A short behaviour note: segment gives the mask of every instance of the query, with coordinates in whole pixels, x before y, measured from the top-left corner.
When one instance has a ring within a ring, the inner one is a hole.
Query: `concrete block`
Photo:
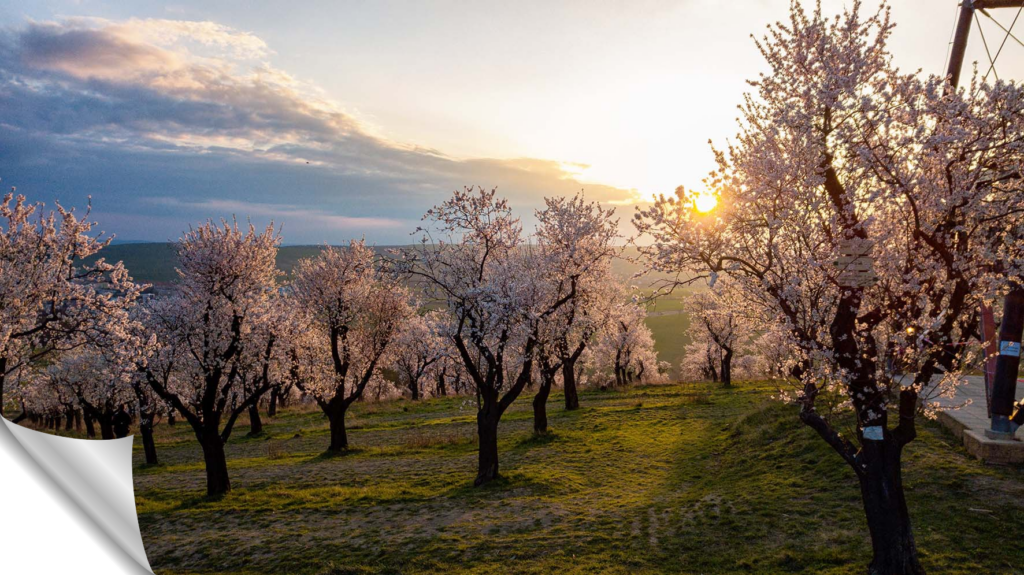
[[[1015,440],[996,440],[986,437],[982,430],[966,429],[962,431],[964,446],[969,454],[987,463],[999,463],[1003,464],[1024,463],[1024,442]]]
[[[955,417],[948,411],[942,411],[938,413],[938,420],[953,433],[957,439],[963,439],[964,432],[968,427],[966,424]]]

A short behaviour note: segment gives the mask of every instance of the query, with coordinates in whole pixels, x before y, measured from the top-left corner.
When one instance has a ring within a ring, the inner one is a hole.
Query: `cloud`
[[[330,230],[348,231],[353,230],[408,230],[412,224],[407,221],[382,217],[357,217],[333,214],[324,211],[284,204],[271,204],[240,201],[215,199],[186,203],[176,198],[158,197],[146,200],[156,205],[195,209],[209,213],[212,217],[234,217],[242,215],[260,217],[266,219],[283,218]]]
[[[114,34],[87,29],[69,28],[51,23],[33,24],[17,37],[17,55],[26,67],[32,69],[58,71],[80,78],[118,78],[127,73],[134,77],[143,74],[157,72],[166,73],[182,66],[173,54],[152,46],[133,42]]]
[[[263,40],[252,34],[209,21],[196,22],[161,19],[131,19],[123,23],[118,23],[97,19],[86,19],[104,26],[108,33],[130,38],[142,43],[150,43],[162,46],[173,46],[185,41],[225,51],[237,58],[250,59],[265,57],[272,52]]]
[[[32,22],[0,32],[0,163],[4,179],[24,189],[81,201],[87,191],[116,208],[102,210],[124,223],[132,213],[166,222],[177,216],[180,226],[206,218],[203,211],[230,211],[281,220],[298,235],[288,241],[340,241],[360,230],[370,230],[384,241],[406,240],[396,223],[413,221],[452,190],[467,185],[495,186],[515,204],[525,209],[540,206],[542,196],[574,193],[584,186],[573,177],[583,166],[542,159],[452,158],[436,150],[410,146],[378,136],[315,85],[304,82],[264,61],[273,53],[257,36],[212,22],[135,19],[119,22],[88,17],[55,22]],[[588,198],[619,204],[632,200],[630,191],[590,184],[586,186]],[[179,204],[161,204],[153,198],[174,198]]]

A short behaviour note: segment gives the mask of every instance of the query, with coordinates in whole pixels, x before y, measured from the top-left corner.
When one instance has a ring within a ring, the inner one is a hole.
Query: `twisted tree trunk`
[[[99,422],[101,434],[101,439],[115,439],[116,437],[113,427],[112,415],[101,413],[97,413],[95,419]]]
[[[154,413],[140,412],[139,426],[147,465],[156,465],[158,462],[153,432]]]
[[[731,363],[734,353],[732,348],[724,348],[723,346],[724,353],[721,360],[721,381],[724,387],[731,387]]]
[[[90,413],[86,410],[83,410],[83,417],[85,424],[87,436],[89,438],[94,438],[96,434],[95,432],[94,419]]]
[[[6,354],[4,355],[0,355],[0,416],[3,412],[5,383],[8,360]]]
[[[328,403],[324,410],[329,420],[330,432],[330,444],[328,448],[328,453],[341,453],[347,451],[349,447],[347,437],[347,433],[345,425],[345,417],[348,405],[340,397]]]
[[[223,442],[215,427],[210,432],[198,434],[203,451],[207,475],[207,493],[210,497],[224,494],[230,491],[230,482],[226,462],[226,456]]]
[[[534,433],[537,435],[545,435],[548,431],[548,423],[546,407],[553,381],[553,374],[548,374],[542,374],[541,382],[536,395],[533,400],[534,422]]]
[[[250,431],[248,435],[251,437],[259,436],[263,431],[263,425],[259,411],[258,402],[255,402],[249,406],[248,410],[250,422]]]
[[[447,396],[446,378],[446,374],[447,370],[443,369],[438,375],[437,380],[437,390],[439,396]]]
[[[562,367],[563,383],[566,410],[574,410],[579,408],[579,399],[577,387],[575,368],[576,360],[571,358],[564,358]]]
[[[271,391],[270,395],[268,411],[268,417],[275,417],[277,413],[278,401],[279,389],[276,385]]]
[[[497,438],[498,423],[500,416],[496,398],[489,401],[485,399],[484,405],[477,415],[479,444],[478,473],[473,486],[482,485],[497,478],[499,469]]]
[[[925,571],[919,562],[909,514],[904,494],[901,475],[901,449],[891,438],[883,441],[866,441],[862,450],[863,470],[860,480],[862,498],[872,542],[873,557],[868,569],[871,575],[923,575]]]

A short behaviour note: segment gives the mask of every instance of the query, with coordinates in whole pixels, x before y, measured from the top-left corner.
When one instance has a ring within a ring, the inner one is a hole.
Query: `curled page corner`
[[[136,511],[132,474],[132,454],[133,436],[120,439],[97,441],[60,437],[28,429],[0,417],[7,428],[30,456],[79,507],[130,557],[148,572],[152,573],[144,547]]]

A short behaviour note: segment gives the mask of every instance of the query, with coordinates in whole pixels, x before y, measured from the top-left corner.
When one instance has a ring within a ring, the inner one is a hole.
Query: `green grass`
[[[688,333],[690,321],[689,315],[684,313],[667,313],[667,315],[649,315],[645,320],[646,325],[651,331],[655,342],[654,346],[660,361],[669,361],[672,365],[674,375],[678,375],[678,369],[685,355],[685,345],[691,342]]]
[[[501,480],[481,489],[471,487],[475,469],[474,408],[463,398],[356,405],[350,415],[352,454],[340,457],[322,457],[328,440],[325,420],[314,410],[289,410],[266,423],[267,437],[246,439],[243,421],[228,446],[233,492],[218,500],[206,500],[200,452],[186,424],[158,426],[159,467],[143,467],[140,448],[135,453],[135,483],[140,524],[151,563],[158,573],[544,573],[863,573],[871,551],[854,476],[815,434],[800,424],[792,407],[766,401],[770,386],[742,382],[730,391],[702,385],[678,385],[583,393],[581,411],[564,412],[555,393],[548,410],[552,435],[534,439],[527,396],[520,400],[501,421]],[[1024,468],[986,466],[968,458],[950,435],[930,422],[907,449],[904,478],[923,563],[931,573],[1012,573],[1020,563],[1020,542],[1024,540]]]

